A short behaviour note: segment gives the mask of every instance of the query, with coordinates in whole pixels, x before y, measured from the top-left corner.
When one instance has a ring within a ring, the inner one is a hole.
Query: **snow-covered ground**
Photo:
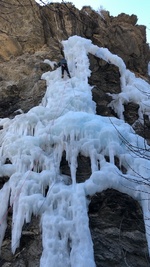
[[[12,233],[12,250],[13,254],[19,245],[23,224],[30,222],[32,214],[41,216],[41,223],[43,251],[40,263],[40,267],[95,267],[93,248],[88,222],[88,203],[87,196],[100,192],[108,188],[112,188],[128,194],[139,201],[143,210],[148,246],[150,252],[150,237],[149,233],[150,221],[149,201],[150,187],[150,169],[149,165],[150,153],[150,148],[142,137],[138,136],[131,127],[123,119],[124,104],[131,101],[139,104],[139,120],[143,123],[143,113],[150,115],[150,85],[140,78],[136,78],[134,74],[127,69],[123,60],[116,55],[111,54],[108,49],[93,45],[91,41],[78,36],[74,36],[63,42],[65,54],[72,79],[68,79],[67,74],[62,80],[60,68],[42,75],[42,79],[46,79],[47,89],[40,105],[33,108],[25,114],[18,115],[13,119],[0,119],[0,126],[4,126],[0,133],[0,177],[9,176],[9,180],[0,191],[0,247],[7,227],[7,215],[8,207],[12,206],[13,210]],[[118,67],[121,75],[121,94],[113,94],[113,100],[110,105],[115,111],[120,119],[100,116],[96,115],[96,106],[92,99],[91,87],[88,83],[88,77],[90,76],[88,52]],[[77,184],[76,179],[77,157],[79,153],[90,158],[92,175],[83,183]],[[60,165],[63,151],[66,151],[66,158],[70,167],[71,178],[61,174]],[[114,160],[115,155],[119,160],[119,164],[127,170],[125,174],[116,166]],[[46,59],[44,60],[52,66],[55,63]],[[110,158],[110,162],[106,162],[105,156]],[[7,157],[11,164],[5,164]],[[46,195],[44,190],[49,189]],[[67,182],[71,179],[72,183]]]

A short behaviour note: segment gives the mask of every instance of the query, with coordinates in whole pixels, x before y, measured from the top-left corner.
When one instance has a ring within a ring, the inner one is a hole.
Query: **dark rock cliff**
[[[108,12],[104,11],[99,14],[89,7],[85,7],[80,11],[74,7],[71,3],[51,4],[47,6],[41,7],[32,0],[21,1],[13,0],[6,0],[1,3],[0,26],[0,67],[1,71],[0,76],[0,118],[8,117],[13,118],[21,109],[24,113],[34,106],[39,104],[46,89],[45,81],[41,80],[41,76],[43,72],[50,70],[50,66],[42,62],[45,58],[56,61],[60,59],[62,51],[61,41],[73,35],[79,35],[86,38],[91,39],[93,43],[99,46],[108,48],[112,53],[116,54],[122,58],[126,64],[128,69],[132,71],[138,76],[142,77],[148,81],[147,65],[150,60],[150,53],[148,45],[146,42],[146,27],[137,24],[137,17],[134,15],[130,16],[125,14],[121,14],[117,17],[110,16]],[[142,213],[139,204],[130,197],[122,194],[114,190],[108,190],[92,197],[89,207],[89,222],[94,246],[95,258],[97,267],[103,266],[104,267],[123,267],[127,266],[138,267],[146,267],[150,266],[150,262],[148,256]],[[10,248],[11,222],[11,211],[8,217],[8,228],[2,248],[2,252],[0,262],[0,266],[35,266],[39,266],[39,259],[42,251],[41,240],[41,235],[39,229],[39,219],[35,217],[30,225],[25,225],[21,241],[20,247],[15,255],[11,255]],[[97,105],[97,114],[105,116],[115,116],[114,112],[107,106],[111,100],[107,93],[120,93],[120,78],[118,68],[110,64],[91,55],[89,55],[92,74],[89,80],[89,84],[94,85],[93,92],[93,99]],[[87,179],[90,174],[90,160],[81,155],[78,159],[77,181],[81,182]],[[128,123],[132,125],[136,120],[138,116],[137,107],[134,103],[129,103],[125,108],[125,118]],[[150,140],[149,122],[147,121],[145,131],[140,125],[137,129],[138,133]],[[64,154],[61,163],[61,169],[62,173],[69,175],[70,171]],[[1,186],[8,179],[1,178]]]

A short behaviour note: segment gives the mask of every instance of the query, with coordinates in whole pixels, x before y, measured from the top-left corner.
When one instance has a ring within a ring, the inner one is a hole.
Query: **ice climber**
[[[62,58],[58,64],[59,68],[61,66],[62,79],[63,77],[64,79],[64,71],[66,71],[68,75],[69,78],[71,78],[68,68],[67,62],[65,58]]]

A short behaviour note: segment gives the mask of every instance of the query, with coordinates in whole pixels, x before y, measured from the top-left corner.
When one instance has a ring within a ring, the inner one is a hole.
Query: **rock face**
[[[12,118],[20,112],[26,112],[40,103],[46,88],[45,81],[41,80],[42,73],[50,70],[50,66],[42,62],[47,58],[53,61],[58,61],[62,54],[62,50],[61,41],[73,35],[79,35],[86,38],[91,39],[94,44],[107,48],[113,53],[121,57],[124,61],[129,69],[138,75],[148,80],[148,63],[150,60],[150,53],[148,45],[146,42],[146,28],[137,24],[137,17],[134,15],[130,16],[125,14],[121,14],[117,17],[111,17],[107,11],[101,11],[100,15],[89,7],[85,7],[80,11],[74,7],[71,3],[52,3],[47,6],[40,7],[34,0],[11,0],[13,1],[6,0],[1,2],[0,27],[0,66],[1,70],[0,77],[0,118],[8,117]],[[91,232],[94,245],[95,259],[97,267],[121,267],[129,266],[138,267],[145,267],[150,265],[147,249],[143,220],[141,210],[138,204],[133,199],[114,190],[107,190],[107,191],[97,194],[90,200],[89,211],[89,219]],[[39,266],[39,261],[42,249],[38,218],[33,218],[31,225],[25,225],[21,241],[20,247],[15,255],[11,255],[10,248],[11,220],[11,211],[9,217],[8,228],[2,248],[2,252],[0,262],[0,266],[18,266],[22,267],[27,266]],[[93,86],[93,99],[97,105],[97,114],[105,116],[117,116],[108,106],[111,101],[111,97],[107,93],[120,93],[120,77],[118,69],[114,66],[89,54],[90,66],[92,73],[89,82]],[[90,176],[91,172],[89,159],[80,155],[78,159],[77,182],[83,182]],[[125,108],[124,116],[126,121],[133,126],[138,117],[138,106],[133,103],[129,103]],[[140,125],[135,126],[136,131],[150,141],[150,122],[146,116],[144,128]],[[61,171],[63,174],[70,175],[70,170],[64,154],[61,163]],[[0,187],[8,180],[8,177],[1,178]]]
[[[39,104],[45,91],[46,87],[45,82],[41,78],[42,71],[47,71],[47,67],[45,63],[43,67],[41,62],[44,60],[46,52],[44,50],[37,54],[31,55],[33,54],[26,53],[19,57],[10,59],[9,62],[5,61],[6,62],[1,63],[2,68],[1,69],[0,94],[1,92],[0,107],[0,117],[12,117],[16,114],[17,110],[22,109],[23,112],[27,112],[31,108],[36,105]]]
[[[144,26],[137,25],[137,17],[134,15],[130,16],[122,14],[115,18],[110,16],[108,12],[104,11],[99,14],[95,12],[89,7],[85,7],[80,11],[70,3],[54,4],[50,4],[41,8],[34,0],[21,1],[13,0],[14,1],[4,0],[5,4],[1,4],[1,11],[3,15],[0,16],[0,24],[1,26],[0,39],[1,44],[0,49],[0,63],[1,67],[0,82],[0,92],[5,91],[2,95],[0,106],[0,117],[13,117],[17,109],[21,109],[25,112],[35,105],[39,103],[45,91],[45,87],[44,82],[40,80],[42,73],[49,70],[49,66],[44,66],[43,61],[46,58],[56,61],[60,59],[62,52],[61,41],[73,35],[78,35],[91,39],[94,44],[107,48],[113,53],[121,56],[130,70],[139,73],[147,78],[147,67],[150,60],[150,54],[148,44],[146,44],[146,30]],[[120,92],[119,74],[118,69],[102,60],[90,56],[92,75],[89,82],[95,85],[96,90],[93,90],[93,96],[96,102],[103,100],[105,108],[111,99],[107,97],[106,93]],[[113,112],[106,108],[103,109],[97,102],[97,114],[107,115]]]
[[[110,267],[108,266],[121,267],[132,266],[134,267],[149,266],[150,262],[147,258],[148,253],[147,250],[147,246],[145,238],[145,232],[143,223],[142,212],[138,203],[126,195],[114,190],[107,190],[99,194],[94,195],[89,206],[89,213],[90,225],[91,233],[93,238],[95,255],[96,266]]]
[[[9,212],[8,221],[8,227],[5,235],[5,239],[2,246],[2,251],[0,261],[0,266],[7,267],[24,267],[28,266],[31,267],[39,267],[39,263],[41,255],[42,249],[42,242],[40,229],[39,225],[40,221],[39,218],[32,218],[32,222],[29,224],[24,225],[24,228],[22,232],[22,236],[20,242],[20,247],[19,247],[14,256],[11,252],[11,244],[10,240],[11,236],[11,212]]]

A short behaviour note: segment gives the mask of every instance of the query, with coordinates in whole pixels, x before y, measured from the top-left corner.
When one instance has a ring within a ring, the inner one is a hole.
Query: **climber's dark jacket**
[[[65,58],[62,58],[58,64],[59,68],[61,65],[62,77],[63,79],[64,75],[64,69],[67,73],[69,78],[71,78],[68,68],[67,62]]]

